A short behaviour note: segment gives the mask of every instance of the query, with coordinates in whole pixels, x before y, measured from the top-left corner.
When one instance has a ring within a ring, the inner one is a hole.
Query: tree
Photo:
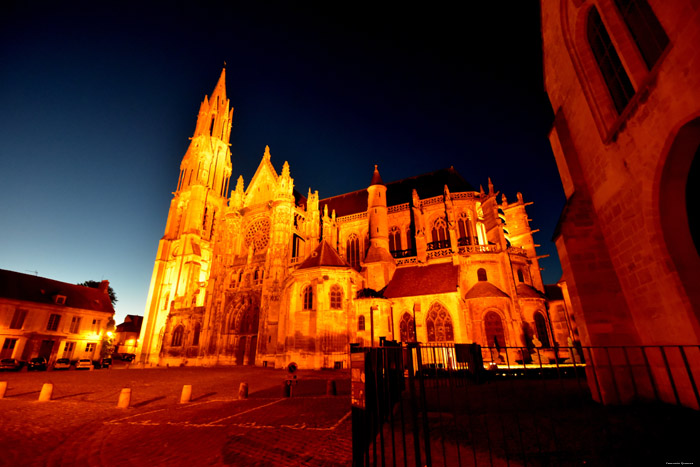
[[[91,287],[92,288],[99,288],[101,282],[96,281],[92,280],[90,280],[83,282],[76,285]],[[108,294],[110,298],[112,305],[114,306],[118,300],[114,291],[112,287],[108,285]]]

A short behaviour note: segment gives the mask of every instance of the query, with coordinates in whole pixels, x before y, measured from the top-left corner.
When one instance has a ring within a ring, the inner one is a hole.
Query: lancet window
[[[431,232],[432,242],[428,245],[430,250],[445,248],[449,248],[450,244],[447,228],[447,224],[443,216],[434,221],[433,226]]]
[[[494,347],[499,348],[504,347],[506,343],[504,333],[503,323],[499,314],[493,311],[488,311],[484,317],[485,334],[488,347]]]
[[[348,238],[346,244],[346,255],[348,263],[354,268],[360,270],[360,258],[359,254],[360,248],[358,235],[352,233]]]
[[[401,318],[399,323],[400,337],[400,342],[416,342],[415,333],[415,328],[414,321],[412,317],[409,313],[404,313]]]
[[[331,287],[330,294],[330,309],[342,309],[342,290],[340,286],[335,284]]]
[[[543,348],[548,348],[551,346],[547,329],[546,321],[543,315],[539,312],[535,312],[534,317],[535,327],[538,339],[541,343]]]
[[[364,331],[365,329],[365,318],[362,314],[358,319],[358,331]]]
[[[312,310],[313,308],[313,290],[312,286],[308,285],[304,290],[303,295],[303,309],[306,310]]]
[[[669,39],[650,6],[646,0],[614,0],[648,68],[651,69],[658,60],[668,44]]]
[[[179,325],[174,329],[171,342],[171,346],[174,347],[178,347],[182,346],[183,337],[184,333],[184,327],[181,325]]]

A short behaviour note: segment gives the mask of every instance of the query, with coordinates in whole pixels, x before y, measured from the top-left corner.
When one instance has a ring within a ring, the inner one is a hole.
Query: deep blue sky
[[[532,0],[459,8],[433,7],[392,9],[330,1],[314,6],[300,3],[248,2],[256,5],[197,6],[176,2],[3,2],[0,15],[0,268],[32,273],[67,282],[108,279],[118,295],[116,323],[127,314],[143,314],[157,246],[165,226],[169,203],[177,182],[179,166],[193,131],[199,106],[205,94],[210,94],[226,61],[228,95],[235,109],[231,143],[235,178],[241,173],[248,184],[267,145],[271,147],[272,161],[278,171],[287,159],[297,189],[305,194],[309,187],[326,197],[367,187],[375,162],[387,182],[453,165],[473,186],[486,185],[488,176],[511,201],[518,191],[535,204],[528,209],[541,253],[553,256],[541,262],[546,283],[556,282],[562,273],[551,237],[565,200],[547,137],[552,116],[543,88],[538,3]]]

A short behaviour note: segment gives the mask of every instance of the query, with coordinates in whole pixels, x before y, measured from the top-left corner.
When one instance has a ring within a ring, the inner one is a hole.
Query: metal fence
[[[412,345],[353,349],[353,465],[409,466],[454,465],[649,465],[649,461],[672,462],[669,453],[692,455],[690,450],[696,443],[688,424],[700,426],[698,386],[700,375],[700,346],[589,347],[545,349],[537,348],[482,348],[477,345]],[[361,389],[365,394],[361,405],[358,401]]]

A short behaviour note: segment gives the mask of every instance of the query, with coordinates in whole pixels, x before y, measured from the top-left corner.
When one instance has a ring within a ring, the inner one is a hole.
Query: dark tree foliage
[[[78,285],[85,286],[93,288],[99,288],[101,282],[96,281],[92,280],[90,280],[77,284]],[[108,294],[110,298],[112,305],[114,306],[118,300],[114,291],[112,287],[108,285]]]

